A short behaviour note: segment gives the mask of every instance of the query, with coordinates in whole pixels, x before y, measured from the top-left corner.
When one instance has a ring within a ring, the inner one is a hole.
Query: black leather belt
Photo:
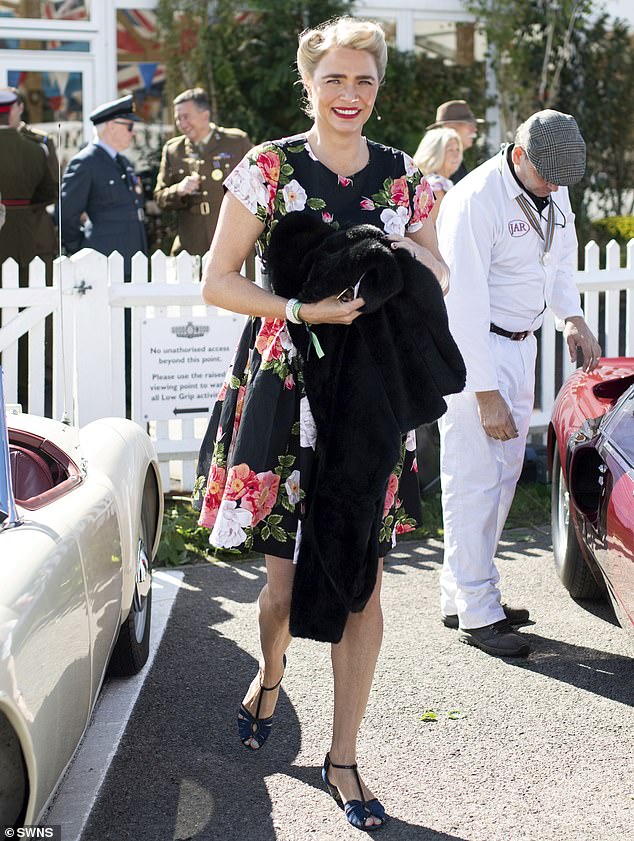
[[[511,332],[499,327],[491,322],[490,327],[490,332],[505,337],[514,341],[523,341],[530,335],[532,335],[532,331],[523,331]]]

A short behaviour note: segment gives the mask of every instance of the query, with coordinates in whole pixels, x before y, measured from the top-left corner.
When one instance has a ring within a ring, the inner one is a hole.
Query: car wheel
[[[553,552],[557,571],[562,582],[573,598],[590,599],[601,598],[603,594],[592,573],[585,561],[578,541],[570,511],[570,500],[562,470],[557,443],[555,440],[552,479],[551,513]]]
[[[109,665],[109,673],[114,676],[130,676],[139,672],[147,662],[149,651],[152,600],[151,579],[152,559],[151,554],[153,541],[156,505],[146,484],[146,489],[143,501],[138,531],[137,558],[137,579],[131,609],[121,628]]]

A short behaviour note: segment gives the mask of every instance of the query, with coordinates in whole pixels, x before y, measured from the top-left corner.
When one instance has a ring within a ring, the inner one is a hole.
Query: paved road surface
[[[505,599],[530,606],[536,624],[525,630],[535,649],[526,661],[503,661],[458,643],[457,633],[443,628],[438,620],[437,589],[442,546],[436,541],[402,544],[387,565],[384,583],[385,639],[360,743],[359,759],[364,775],[394,817],[378,836],[385,841],[620,841],[634,837],[634,639],[616,626],[607,606],[587,610],[570,599],[555,577],[548,534],[507,532],[499,552]],[[236,707],[257,666],[253,603],[263,581],[263,566],[259,562],[242,565],[207,565],[188,568],[163,640],[83,836],[83,841],[184,841],[191,838],[212,841],[279,841],[359,839],[322,788],[320,777],[331,711],[328,647],[300,640],[292,645],[272,737],[261,754],[249,754],[239,745],[235,725]],[[426,708],[437,710],[438,722],[426,723],[419,719]],[[457,708],[465,717],[452,721],[446,713]]]

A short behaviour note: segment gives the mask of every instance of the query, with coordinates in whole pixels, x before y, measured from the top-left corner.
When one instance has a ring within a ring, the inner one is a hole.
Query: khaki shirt
[[[42,257],[53,256],[58,252],[54,221],[44,205],[34,209],[35,221],[34,242],[33,247],[37,254]],[[50,174],[57,190],[59,183],[59,166],[55,146],[50,136],[23,123],[17,128],[20,135],[38,144],[45,154]]]
[[[216,225],[220,207],[224,194],[223,181],[251,148],[252,144],[245,132],[235,128],[224,128],[210,124],[210,138],[201,144],[194,145],[184,136],[178,136],[168,141],[163,148],[161,164],[154,195],[155,200],[160,208],[178,210],[178,233],[171,251],[173,255],[185,250],[191,254],[202,255],[208,251]],[[197,172],[201,175],[200,191],[188,196],[178,196],[177,185],[185,176]]]
[[[46,156],[40,144],[22,137],[17,129],[1,128],[0,133],[0,193],[6,206],[6,221],[0,232],[0,263],[12,256],[20,265],[27,265],[35,256],[47,256],[49,252],[40,252],[36,240],[41,210],[56,200],[57,190],[48,165]]]

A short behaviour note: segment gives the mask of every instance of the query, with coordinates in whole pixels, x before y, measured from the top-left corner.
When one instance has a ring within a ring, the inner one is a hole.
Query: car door
[[[600,563],[613,594],[622,619],[634,626],[634,386],[619,401],[603,431],[602,456],[606,466],[605,483],[610,495],[606,494],[605,529],[603,548],[600,554]]]

